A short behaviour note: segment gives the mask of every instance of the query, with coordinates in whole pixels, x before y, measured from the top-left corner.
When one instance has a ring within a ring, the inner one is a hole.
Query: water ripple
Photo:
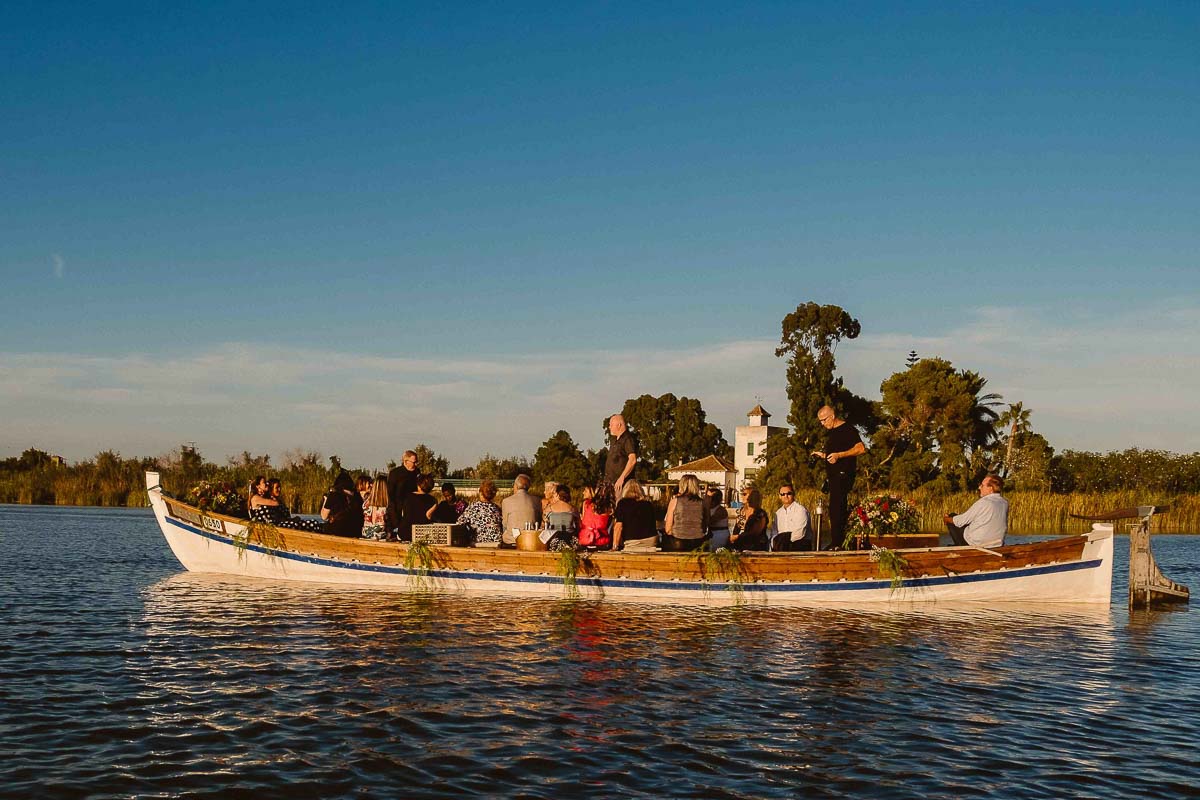
[[[275,583],[181,573],[145,512],[0,507],[0,743],[0,794],[117,797],[167,794],[206,797],[297,795],[507,796],[838,797],[1172,797],[1194,794],[1200,778],[1193,742],[1200,713],[1180,699],[1195,695],[1200,669],[1200,638],[1192,612],[1125,612],[1119,596],[1114,608],[932,607],[819,610],[664,606],[578,601],[395,595],[367,589]],[[1169,537],[1154,542],[1161,567],[1179,581],[1195,580],[1197,537]]]

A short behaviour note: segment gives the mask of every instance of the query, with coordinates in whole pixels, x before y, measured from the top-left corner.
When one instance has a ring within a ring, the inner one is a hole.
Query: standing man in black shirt
[[[638,457],[637,445],[627,428],[623,415],[615,414],[609,418],[609,432],[612,439],[609,445],[604,476],[605,480],[614,485],[615,497],[621,497],[625,481],[631,477]]]
[[[388,503],[385,521],[390,540],[394,536],[401,524],[407,497],[416,491],[418,475],[417,467],[417,454],[412,450],[407,450],[402,457],[402,463],[389,471],[387,478],[387,489]]]
[[[827,405],[819,409],[817,419],[828,431],[824,451],[813,451],[813,455],[825,461],[829,496],[829,514],[831,529],[831,541],[833,549],[840,549],[843,544],[848,513],[847,499],[856,475],[857,457],[866,453],[866,449],[855,427],[838,418],[833,408]]]

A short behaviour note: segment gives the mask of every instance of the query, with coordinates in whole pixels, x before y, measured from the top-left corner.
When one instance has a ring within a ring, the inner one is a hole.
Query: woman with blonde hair
[[[365,519],[362,537],[369,539],[383,540],[387,538],[386,523],[386,514],[388,502],[386,476],[382,475],[377,475],[367,496],[364,509]]]
[[[657,545],[657,530],[654,506],[644,495],[640,482],[635,479],[629,479],[624,483],[623,496],[616,506],[613,529],[613,550],[621,550],[623,544],[626,549],[654,549]]]
[[[663,549],[667,551],[685,551],[697,549],[706,541],[709,524],[709,511],[707,503],[701,495],[699,482],[697,476],[689,473],[681,477],[678,483],[678,493],[669,502],[666,513],[663,542]]]

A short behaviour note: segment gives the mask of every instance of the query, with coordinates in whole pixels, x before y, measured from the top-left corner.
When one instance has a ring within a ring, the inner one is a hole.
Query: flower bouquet
[[[921,516],[917,509],[910,503],[904,499],[889,495],[879,495],[865,500],[850,511],[845,531],[846,535],[843,547],[849,547],[851,543],[860,537],[868,539],[879,536],[920,533]]]
[[[247,499],[244,491],[227,482],[217,483],[206,481],[201,481],[190,489],[187,495],[186,500],[200,509],[242,518],[246,517],[247,511]]]

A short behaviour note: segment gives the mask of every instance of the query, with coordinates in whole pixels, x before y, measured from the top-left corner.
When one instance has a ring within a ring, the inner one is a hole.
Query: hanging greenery
[[[565,548],[557,552],[557,573],[562,577],[565,594],[571,598],[577,598],[579,594],[577,583],[577,573],[585,557],[581,556],[579,552],[573,548]]]
[[[410,574],[413,585],[417,588],[425,588],[431,570],[445,563],[445,558],[433,546],[426,542],[415,541],[409,543],[405,555],[404,564],[405,568]]]
[[[245,522],[245,530],[239,534],[234,534],[231,538],[240,560],[250,544],[255,544],[266,550],[268,555],[274,555],[276,551],[283,549],[284,543],[283,535],[279,529],[272,525],[254,521]]]
[[[710,548],[710,543],[706,542],[703,546],[686,554],[688,560],[694,564],[702,582],[707,583],[714,578],[719,581],[723,582],[739,603],[744,596],[745,583],[748,576],[745,566],[742,562],[741,552],[722,547],[713,552]]]
[[[903,585],[903,575],[908,566],[908,562],[897,552],[887,548],[873,547],[870,556],[871,561],[878,563],[880,574],[890,578],[891,589],[894,591]]]

